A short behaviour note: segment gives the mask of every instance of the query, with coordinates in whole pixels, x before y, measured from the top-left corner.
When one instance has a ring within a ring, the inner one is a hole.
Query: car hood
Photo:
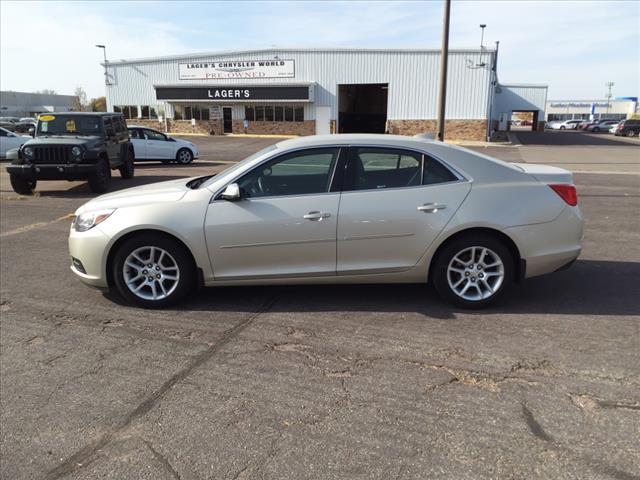
[[[88,146],[105,141],[101,137],[97,136],[38,136],[29,141],[29,146],[63,145],[74,146],[84,145]]]
[[[174,202],[178,201],[183,198],[189,189],[186,184],[195,177],[191,178],[184,178],[140,186],[122,190],[100,196],[88,202],[82,206],[76,211],[76,215],[84,212],[103,209],[108,209]]]

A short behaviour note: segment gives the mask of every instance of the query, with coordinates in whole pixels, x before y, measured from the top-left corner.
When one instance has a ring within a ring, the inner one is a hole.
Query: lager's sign
[[[311,85],[299,86],[248,86],[232,85],[233,86],[201,87],[163,86],[156,86],[156,99],[161,100],[177,101],[184,100],[206,100],[214,102],[222,102],[269,101],[313,101],[313,90]]]
[[[179,80],[242,79],[281,78],[291,78],[295,76],[295,69],[294,60],[243,60],[239,61],[202,62],[194,63],[179,63]]]

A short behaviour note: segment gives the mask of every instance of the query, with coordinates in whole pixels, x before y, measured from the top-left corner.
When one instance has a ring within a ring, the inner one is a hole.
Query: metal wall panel
[[[540,111],[539,120],[545,120],[545,110],[547,94],[547,86],[543,85],[508,85],[498,84],[494,98],[493,118],[498,119],[501,113],[507,113],[520,110],[536,110]]]
[[[315,82],[315,102],[305,106],[305,119],[314,120],[314,105],[330,106],[333,120],[337,117],[338,84],[376,83],[388,83],[388,119],[435,119],[437,109],[438,79],[440,52],[431,50],[355,50],[337,49],[333,50],[299,49],[286,50],[274,49],[219,54],[173,57],[108,63],[109,75],[113,84],[107,87],[108,106],[111,110],[113,105],[152,105],[159,104],[155,97],[154,85],[175,85],[183,82],[195,85],[263,85],[273,83],[284,83]],[[451,119],[487,119],[489,103],[494,51],[486,50],[450,51],[449,64],[446,118]],[[270,60],[276,57],[283,60],[290,59],[295,60],[295,78],[202,80],[179,81],[178,63],[230,60]]]

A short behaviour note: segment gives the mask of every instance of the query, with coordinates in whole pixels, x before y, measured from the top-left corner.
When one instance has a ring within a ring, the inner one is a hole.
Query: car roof
[[[140,125],[129,125],[128,123],[127,127],[128,129],[133,128],[142,128],[151,130],[158,131],[158,130],[151,127]]]
[[[277,147],[282,149],[299,148],[318,145],[344,145],[355,144],[364,145],[368,144],[385,146],[413,148],[423,148],[434,141],[421,137],[412,137],[399,135],[379,134],[329,134],[323,135],[308,136],[285,140],[276,144]]]

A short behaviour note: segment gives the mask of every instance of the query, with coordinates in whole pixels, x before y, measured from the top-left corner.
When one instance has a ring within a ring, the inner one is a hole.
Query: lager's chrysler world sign
[[[220,79],[246,79],[269,78],[291,78],[295,76],[295,69],[294,60],[244,60],[240,61],[229,61],[194,63],[179,63],[179,80],[185,80]]]

